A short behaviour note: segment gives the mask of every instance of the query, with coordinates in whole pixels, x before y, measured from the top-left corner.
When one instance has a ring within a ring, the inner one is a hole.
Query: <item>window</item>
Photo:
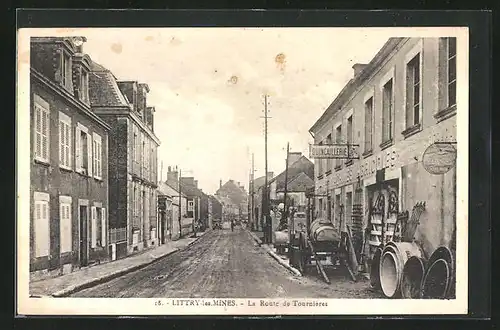
[[[330,173],[332,170],[333,166],[333,159],[329,158],[327,159],[326,160],[326,173]],[[326,144],[329,145],[333,143],[332,139],[332,135],[330,134],[329,134],[326,139]]]
[[[72,64],[71,57],[63,50],[61,50],[61,83],[65,88],[70,89],[71,89],[71,85],[72,79],[71,75],[72,71]]]
[[[448,108],[456,104],[456,37],[447,38],[448,43],[447,52],[447,65],[448,73],[447,77],[448,79],[447,84],[448,84],[447,88],[448,96]]]
[[[80,173],[90,176],[92,176],[92,138],[88,132],[88,129],[79,123],[78,123],[76,128],[75,141],[76,166],[76,170]]]
[[[188,201],[188,212],[192,212],[194,209],[194,201]]]
[[[102,179],[102,141],[100,136],[94,133],[93,136],[93,169],[94,177],[98,179]]]
[[[417,125],[421,123],[421,106],[420,102],[421,96],[420,68],[420,53],[419,53],[414,57],[407,63],[406,78],[406,124],[407,128]]]
[[[68,169],[71,169],[71,118],[65,114],[59,111],[59,159],[60,167]]]
[[[60,208],[60,253],[71,252],[72,250],[72,201],[70,196],[59,196]]]
[[[351,151],[354,150],[354,147],[352,146],[353,142],[353,116],[351,115],[347,118],[346,127],[346,136],[348,147],[349,156],[351,157]],[[352,159],[347,159],[346,162],[346,164],[350,164],[352,163]]]
[[[38,95],[34,94],[34,122],[35,130],[34,128],[35,135],[34,140],[34,157],[38,160],[44,162],[49,162],[49,147],[50,125],[50,113],[49,104]]]
[[[342,144],[342,125],[338,125],[340,126],[336,127],[336,143],[340,144],[341,142]],[[340,168],[342,163],[342,160],[340,159],[336,159],[336,168]]]
[[[364,149],[364,153],[368,153],[372,151],[373,133],[373,97],[370,97],[365,103],[365,136],[364,143],[365,141]]]
[[[323,159],[316,159],[318,162],[318,176],[324,175],[323,174]],[[323,142],[319,142],[319,145],[323,145]]]
[[[49,220],[50,216],[49,214],[50,210],[49,205],[49,194],[45,193],[35,192],[34,195],[34,226],[33,224],[34,232],[34,253],[35,257],[42,257],[50,255],[50,229]]]
[[[392,141],[393,137],[393,79],[391,78],[383,87],[382,91],[383,105],[382,103],[383,108],[382,119],[382,143]]]
[[[91,209],[91,248],[101,247],[105,247],[106,243],[106,230],[107,226],[106,221],[106,209],[101,207],[101,203],[96,203]]]
[[[89,99],[88,80],[88,75],[87,71],[83,70],[82,69],[80,80],[81,78],[80,85],[80,98],[83,102],[88,103]]]

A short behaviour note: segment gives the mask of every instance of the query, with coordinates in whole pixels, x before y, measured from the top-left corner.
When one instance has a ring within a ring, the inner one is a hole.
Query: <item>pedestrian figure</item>
[[[234,221],[235,220],[231,219],[231,231],[234,231]]]

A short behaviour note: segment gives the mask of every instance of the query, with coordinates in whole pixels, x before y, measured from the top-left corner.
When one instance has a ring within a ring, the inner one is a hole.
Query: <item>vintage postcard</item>
[[[114,28],[27,28],[18,30],[17,150],[18,154],[17,281],[18,315],[316,315],[467,314],[468,282],[468,28]]]

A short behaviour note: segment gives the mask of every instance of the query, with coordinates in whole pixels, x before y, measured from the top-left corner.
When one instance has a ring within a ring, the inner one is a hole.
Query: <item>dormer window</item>
[[[80,90],[80,100],[85,103],[88,103],[89,101],[89,90],[88,85],[89,87],[88,76],[88,72],[84,70],[81,71]]]
[[[72,60],[69,54],[67,53],[63,50],[61,50],[61,82],[62,86],[66,88],[67,90],[71,90],[72,74],[71,76],[72,70],[71,71],[72,66]]]

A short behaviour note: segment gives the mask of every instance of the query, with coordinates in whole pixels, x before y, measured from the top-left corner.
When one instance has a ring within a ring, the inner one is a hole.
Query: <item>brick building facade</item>
[[[110,252],[113,258],[119,258],[134,251],[139,251],[146,247],[158,244],[157,221],[157,149],[160,143],[154,132],[154,116],[155,108],[147,106],[148,85],[134,81],[118,81],[110,71],[97,63],[93,62],[91,66],[90,84],[91,88],[90,101],[94,112],[112,128],[109,134],[109,172],[110,184],[109,195],[110,211],[109,215],[110,233]]]
[[[62,274],[98,261],[106,260],[108,256],[106,247],[108,243],[108,169],[107,158],[109,126],[90,110],[88,79],[91,61],[88,55],[83,54],[82,47],[85,38],[65,38],[46,37],[31,39],[30,110],[30,155],[31,159],[30,186],[30,276],[35,277]]]

